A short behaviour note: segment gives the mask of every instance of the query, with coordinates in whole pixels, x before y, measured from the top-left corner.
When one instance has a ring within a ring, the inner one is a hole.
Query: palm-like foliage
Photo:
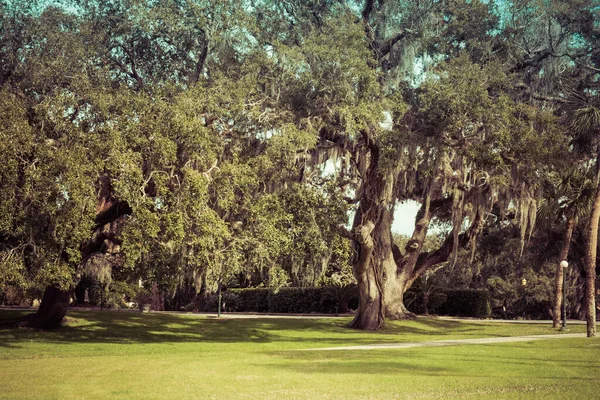
[[[337,312],[342,313],[346,313],[350,311],[348,305],[349,301],[358,296],[358,287],[356,284],[352,283],[347,284],[338,282],[335,282],[330,285],[325,287],[322,293],[321,301],[327,301],[325,300],[335,301],[337,304]]]
[[[547,227],[558,226],[563,230],[563,241],[558,259],[556,263],[557,268],[554,283],[553,314],[553,326],[558,328],[562,312],[561,308],[563,284],[563,271],[558,262],[568,258],[573,231],[577,223],[589,216],[595,198],[596,186],[591,169],[572,167],[562,171],[550,173],[543,182],[544,197],[539,203],[537,220]]]
[[[406,293],[404,298],[407,306],[415,304],[416,308],[420,308],[424,315],[429,315],[429,308],[436,308],[446,301],[447,295],[442,292],[442,288],[437,283],[433,276],[423,275],[417,279]]]
[[[596,188],[592,170],[578,167],[572,167],[565,170],[548,174],[543,184],[544,194],[544,198],[539,202],[537,219],[542,226],[550,227],[552,225],[558,223],[562,223],[570,218],[580,221],[588,216],[593,202]]]
[[[595,147],[600,136],[600,102],[597,96],[592,96],[588,94],[573,90],[569,90],[565,109],[567,121],[574,135],[572,142],[576,150],[586,154]]]

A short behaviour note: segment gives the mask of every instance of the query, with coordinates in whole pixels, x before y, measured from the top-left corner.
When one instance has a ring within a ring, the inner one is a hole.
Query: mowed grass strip
[[[13,328],[0,330],[0,398],[21,399],[107,399],[231,398],[270,399],[366,398],[381,399],[481,398],[598,398],[600,394],[600,342],[599,338],[567,339],[514,343],[427,348],[372,350],[368,351],[297,351],[311,348],[487,337],[517,336],[558,333],[550,324],[504,324],[420,318],[416,321],[390,322],[382,332],[360,332],[346,328],[349,318],[297,319],[219,319],[185,315],[102,312],[70,312],[66,327],[50,332]],[[19,313],[1,310],[0,318],[12,317]],[[569,333],[584,332],[585,326],[572,326]]]

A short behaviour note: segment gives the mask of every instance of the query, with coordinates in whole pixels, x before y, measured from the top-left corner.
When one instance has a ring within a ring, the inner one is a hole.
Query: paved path
[[[570,338],[586,338],[586,333],[572,333],[570,334],[560,334],[538,335],[511,337],[494,337],[471,339],[459,339],[443,340],[423,342],[395,343],[390,344],[370,345],[350,346],[322,348],[306,349],[313,351],[357,350],[399,349],[421,347],[437,347],[476,344],[509,343],[514,342],[525,342],[539,340],[561,339]]]

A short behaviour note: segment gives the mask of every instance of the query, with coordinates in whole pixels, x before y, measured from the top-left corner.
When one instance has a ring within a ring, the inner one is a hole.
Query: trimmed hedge
[[[229,289],[230,292],[236,294],[239,298],[237,309],[234,311],[245,312],[297,313],[335,313],[337,309],[337,305],[335,301],[323,298],[324,288],[319,287],[313,288],[286,287],[281,289],[276,293],[266,288]]]
[[[289,288],[282,288],[276,293],[270,293],[268,297],[269,307],[269,311],[275,313],[336,313],[336,306],[335,302],[323,298],[324,289],[320,287],[314,288],[297,288],[291,287]]]
[[[491,314],[491,298],[489,292],[485,290],[478,290],[467,289],[463,290],[445,290],[444,292],[447,296],[447,300],[436,310],[434,312],[440,315],[444,315],[479,318],[488,318]]]
[[[336,313],[338,307],[337,302],[326,295],[327,289],[323,287],[311,288],[285,287],[274,293],[266,288],[227,289],[238,297],[236,307],[231,311],[246,312],[293,313]],[[436,309],[430,311],[434,314],[478,318],[488,318],[491,314],[491,299],[489,293],[484,290],[447,290],[443,291],[447,296],[447,300]],[[357,297],[352,297],[349,302],[352,308],[356,307],[358,301]]]
[[[269,303],[268,299],[269,293],[269,289],[263,288],[245,288],[243,289],[228,289],[229,292],[236,294],[239,297],[236,311],[241,312],[269,312]]]

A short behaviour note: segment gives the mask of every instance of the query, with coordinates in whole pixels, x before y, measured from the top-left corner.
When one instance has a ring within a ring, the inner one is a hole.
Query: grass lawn
[[[591,399],[600,398],[600,338],[564,339],[513,343],[401,349],[338,351],[303,351],[310,348],[503,336],[516,336],[555,333],[550,324],[504,324],[489,322],[451,321],[428,318],[404,322],[390,322],[383,331],[375,333],[354,331],[344,327],[348,318],[298,319],[221,319],[184,315],[127,313],[123,312],[69,312],[69,323],[53,333],[26,329],[0,329],[0,399],[245,399],[316,399],[325,398],[416,399],[521,398]],[[0,309],[0,319],[14,316],[17,312]],[[584,332],[585,326],[572,326],[570,333]]]

